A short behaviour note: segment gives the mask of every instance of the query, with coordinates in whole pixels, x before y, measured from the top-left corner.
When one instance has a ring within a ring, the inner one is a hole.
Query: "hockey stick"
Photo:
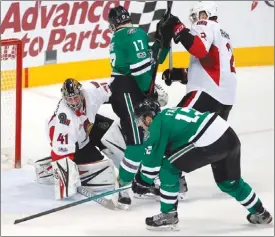
[[[153,73],[152,77],[152,81],[150,90],[150,94],[153,90],[155,82],[158,69],[159,65],[159,58],[161,51],[161,49],[159,49],[157,55],[156,59],[156,63]],[[167,1],[167,9],[165,14],[164,15],[164,22],[168,19],[171,13],[171,12],[173,1]]]
[[[102,198],[99,198],[95,200],[93,201],[95,201],[104,207],[111,210],[115,210],[116,207],[113,201],[114,200],[103,198],[105,197],[100,197]],[[97,194],[86,187],[85,186],[81,186],[77,188],[77,192],[81,194],[86,197],[90,198],[96,195]]]
[[[172,47],[172,41],[170,45],[169,58],[169,70],[171,71],[173,68],[173,62]]]
[[[40,217],[46,215],[59,211],[75,206],[88,202],[104,197],[110,195],[129,189],[132,186],[125,186],[127,187],[120,188],[102,193],[88,198],[86,199],[81,200],[55,208],[29,216],[24,218],[14,220],[14,224],[17,224],[23,222]]]
[[[101,205],[107,208],[108,209],[113,210],[115,209],[115,205],[112,200],[102,197],[97,199],[93,201],[95,201]],[[86,197],[92,197],[96,195],[97,194],[93,192],[89,189],[84,186],[81,186],[77,188],[77,192],[81,194]],[[49,171],[43,167],[41,167],[34,162],[33,160],[29,159],[27,163],[33,166],[38,169],[41,168],[47,174],[52,175],[52,173],[49,173]],[[47,158],[49,158],[48,156]]]

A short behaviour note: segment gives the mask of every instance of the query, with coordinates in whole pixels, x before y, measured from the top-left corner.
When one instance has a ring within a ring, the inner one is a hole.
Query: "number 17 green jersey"
[[[133,76],[137,83],[140,89],[145,92],[149,90],[152,79],[152,73],[154,66],[154,61],[152,58],[152,54],[154,54],[154,51],[160,48],[160,44],[156,43],[151,47],[149,45],[149,41],[148,36],[144,30],[139,27],[126,27],[117,30],[114,34],[110,46],[110,55],[112,71],[112,76],[120,75],[129,76]],[[159,61],[161,63],[163,62],[169,50],[170,49],[162,49]]]

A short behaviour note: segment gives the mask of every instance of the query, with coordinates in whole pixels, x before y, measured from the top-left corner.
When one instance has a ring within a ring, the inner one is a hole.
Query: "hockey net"
[[[22,112],[22,44],[20,40],[16,39],[9,39],[5,40],[1,40],[1,169],[5,169],[13,167],[17,168],[21,168],[21,134]]]

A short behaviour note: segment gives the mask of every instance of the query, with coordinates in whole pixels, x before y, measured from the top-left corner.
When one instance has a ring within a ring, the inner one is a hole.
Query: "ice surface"
[[[52,186],[35,184],[34,168],[26,164],[28,159],[36,160],[45,157],[50,153],[45,131],[45,119],[53,113],[60,96],[60,85],[30,89],[24,89],[23,94],[23,126],[22,153],[23,168],[19,170],[7,169],[5,163],[1,171],[1,235],[51,235],[84,236],[117,235],[121,236],[132,235],[155,235],[159,236],[166,235],[190,236],[194,235],[213,236],[217,235],[260,236],[274,236],[274,228],[273,224],[267,227],[259,227],[248,224],[246,220],[247,211],[238,203],[218,190],[214,182],[210,167],[206,167],[188,175],[187,180],[189,188],[188,200],[179,203],[180,231],[171,233],[163,232],[152,232],[145,229],[145,217],[159,213],[159,203],[154,200],[140,200],[134,199],[132,208],[128,211],[111,211],[106,209],[94,202],[87,203],[13,226],[14,220],[78,200],[84,198],[79,195],[69,201],[55,201]],[[273,214],[274,206],[274,82],[273,67],[256,67],[254,68],[238,68],[238,100],[230,115],[229,122],[239,135],[242,143],[242,176],[253,188],[262,200],[266,208]],[[169,87],[163,86],[168,90],[170,98],[168,106],[175,106],[185,93],[185,87],[178,82]],[[100,111],[104,115],[115,117],[111,110],[109,105],[104,105]],[[158,82],[162,83],[158,77]]]

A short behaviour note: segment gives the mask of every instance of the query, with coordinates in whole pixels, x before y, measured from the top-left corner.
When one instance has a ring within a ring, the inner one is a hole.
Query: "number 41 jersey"
[[[109,87],[107,83],[99,83],[92,81],[89,83],[83,84],[81,90],[84,97],[84,104],[80,114],[76,115],[74,111],[68,107],[63,98],[60,100],[54,113],[47,122],[47,133],[51,147],[51,155],[53,160],[56,160],[66,156],[72,157],[75,152],[77,145],[80,150],[87,145],[90,141],[89,134],[87,134],[87,127],[88,121],[91,125],[95,122],[95,118],[98,111],[101,105],[108,101],[111,94]]]
[[[233,51],[229,35],[220,28],[220,24],[218,22],[209,20],[203,20],[192,24],[190,33],[196,37],[199,37],[205,48],[208,53],[206,57],[202,58],[191,56],[190,63],[188,70],[188,74],[187,93],[194,91],[204,91],[224,105],[232,105],[235,103],[236,91],[236,72],[235,72]],[[196,52],[196,49],[192,50]]]

